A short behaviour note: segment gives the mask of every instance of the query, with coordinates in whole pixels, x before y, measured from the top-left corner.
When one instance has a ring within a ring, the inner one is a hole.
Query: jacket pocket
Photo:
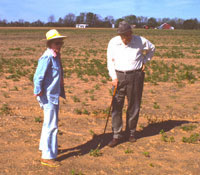
[[[52,74],[53,78],[59,76],[59,70],[60,72],[59,67],[52,66]]]

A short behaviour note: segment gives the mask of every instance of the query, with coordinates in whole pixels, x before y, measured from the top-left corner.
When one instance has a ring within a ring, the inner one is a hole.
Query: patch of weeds
[[[103,79],[100,81],[104,84],[108,83],[107,82],[107,81]]]
[[[37,123],[41,123],[42,121],[41,117],[35,117],[35,122]]]
[[[88,92],[91,94],[95,93],[94,92],[94,89],[92,89]]]
[[[89,90],[84,90],[84,93],[89,93]]]
[[[128,149],[124,150],[125,154],[128,154],[133,153],[133,149],[132,151],[130,148],[126,148]]]
[[[80,99],[78,97],[74,96],[72,97],[74,102],[77,103],[75,102],[80,102]]]
[[[161,140],[165,142],[171,142],[169,143],[175,142],[175,140],[173,136],[169,137],[167,135],[164,131],[163,128],[160,132],[161,136]]]
[[[139,124],[139,128],[144,129],[144,125],[143,124]]]
[[[109,89],[109,95],[112,96],[113,94],[113,90],[111,89]]]
[[[90,151],[90,156],[97,157],[102,156],[102,154],[98,148],[93,150],[92,148]]]
[[[19,90],[17,86],[14,86],[14,90],[17,91]]]
[[[154,109],[160,109],[160,107],[158,103],[156,102],[154,102],[154,106],[153,104]]]
[[[200,138],[200,135],[197,133],[192,134],[190,137],[184,137],[182,138],[182,142],[187,143],[193,143],[194,144],[198,142]]]
[[[68,90],[67,92],[71,94],[72,92],[72,90]]]
[[[153,163],[150,163],[149,166],[154,167]]]
[[[20,48],[9,48],[9,50],[16,51],[20,51],[22,49]]]
[[[60,130],[58,130],[58,134],[61,135],[63,135],[63,132]]]
[[[82,102],[83,107],[84,106],[88,106],[89,105],[85,102]]]
[[[90,99],[93,101],[95,101],[95,98],[93,94],[91,97],[90,95]]]
[[[6,98],[10,98],[10,96],[6,93],[4,91],[3,96]]]
[[[74,108],[74,112],[79,115],[83,114],[82,113],[82,111],[81,110],[76,108],[75,110]]]
[[[97,90],[101,89],[100,88],[100,85],[98,84],[96,84],[94,88]]]
[[[89,131],[92,137],[95,137],[96,135],[94,131],[90,129]]]
[[[88,115],[91,113],[86,109],[84,109],[82,113]]]
[[[174,108],[170,105],[167,105],[166,108],[168,109],[172,109]]]
[[[11,114],[11,109],[8,104],[3,104],[1,108],[0,109],[1,112],[0,113],[6,115]]]
[[[150,157],[150,153],[148,151],[144,151],[143,154],[145,157]]]
[[[179,127],[184,131],[192,131],[198,127],[195,125],[190,124],[192,125],[187,125]]]
[[[71,172],[71,175],[84,175],[81,171],[79,172],[74,171],[76,170],[71,170],[70,174]]]
[[[35,48],[27,47],[26,46],[25,51],[33,51],[33,52],[37,50]]]

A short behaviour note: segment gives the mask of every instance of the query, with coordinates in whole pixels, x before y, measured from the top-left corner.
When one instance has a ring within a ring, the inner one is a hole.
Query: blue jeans
[[[39,150],[43,151],[42,152],[42,158],[45,159],[55,159],[57,156],[57,147],[58,149],[57,141],[58,123],[58,115],[59,105],[56,105],[48,101],[48,103],[42,103],[39,96],[39,98],[37,98],[41,107],[42,109],[43,107],[44,115],[44,119],[43,124],[40,141]]]

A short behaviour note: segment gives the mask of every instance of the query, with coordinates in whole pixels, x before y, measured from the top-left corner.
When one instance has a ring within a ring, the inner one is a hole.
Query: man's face
[[[120,35],[121,38],[124,44],[126,45],[130,43],[132,39],[132,31],[128,31],[128,32],[121,34]]]

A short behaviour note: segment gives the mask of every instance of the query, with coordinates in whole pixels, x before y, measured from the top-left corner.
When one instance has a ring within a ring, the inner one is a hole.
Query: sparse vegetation
[[[96,149],[91,149],[90,152],[90,156],[97,157],[102,156],[102,154],[98,148]]]
[[[193,143],[194,144],[198,142],[200,138],[200,135],[197,133],[193,133],[195,134],[190,135],[190,137],[183,137],[182,140],[184,143]]]

